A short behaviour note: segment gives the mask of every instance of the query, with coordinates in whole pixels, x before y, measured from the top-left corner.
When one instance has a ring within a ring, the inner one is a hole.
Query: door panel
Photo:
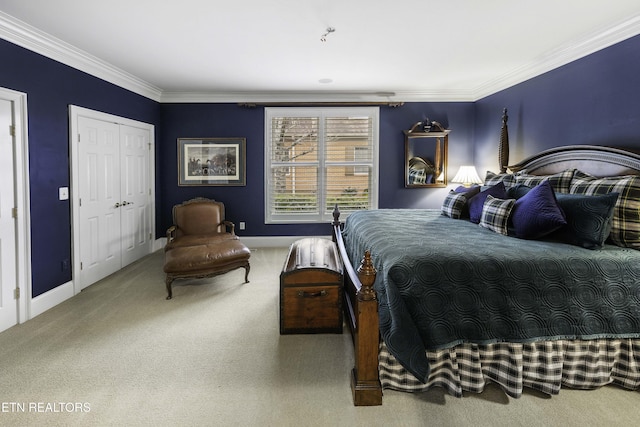
[[[80,116],[78,120],[79,140],[78,145],[80,178],[79,183],[80,211],[80,259],[81,265],[80,290],[116,271],[120,268],[120,238],[119,191],[120,187],[119,152],[119,128],[117,124],[102,121]]]
[[[13,102],[0,98],[0,331],[17,324],[17,302],[14,297],[14,291],[17,287],[16,252],[17,248],[16,235],[16,221],[13,217],[12,210],[16,205],[15,200],[14,145],[14,139],[9,130],[13,125]]]
[[[122,265],[124,266],[136,260],[149,253],[150,233],[150,219],[149,203],[150,199],[149,188],[149,148],[150,136],[148,130],[120,124],[122,177],[121,190],[121,198],[123,206],[121,210],[122,220]]]

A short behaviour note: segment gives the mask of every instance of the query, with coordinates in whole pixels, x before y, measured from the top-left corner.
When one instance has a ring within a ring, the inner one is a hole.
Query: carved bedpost
[[[368,301],[377,299],[373,286],[376,278],[377,272],[372,262],[370,251],[366,250],[360,265],[357,270],[358,276],[362,285],[362,287],[358,293],[358,301]]]
[[[332,228],[332,237],[334,242],[338,241],[337,240],[336,232],[336,228],[339,228],[341,224],[339,219],[340,215],[340,211],[339,210],[337,202],[334,207],[334,209],[332,213],[333,217]]]
[[[382,390],[378,375],[378,359],[377,359],[379,343],[378,304],[373,286],[377,272],[372,262],[370,252],[366,251],[363,259],[357,270],[357,274],[362,287],[357,293],[356,304],[357,319],[356,331],[354,335],[354,345],[355,367],[352,373],[351,386],[355,406],[373,406],[382,404]]]
[[[378,374],[379,330],[378,303],[373,285],[375,281],[377,273],[372,261],[370,252],[366,251],[360,266],[356,269],[352,265],[347,254],[342,234],[339,210],[337,204],[334,209],[332,227],[334,240],[343,263],[344,277],[345,312],[347,322],[353,338],[355,362],[351,377],[351,388],[355,406],[373,406],[382,404],[382,389]]]
[[[509,161],[509,142],[507,121],[508,119],[507,113],[507,109],[503,108],[502,124],[499,147],[499,154],[498,152],[500,173],[506,173]]]

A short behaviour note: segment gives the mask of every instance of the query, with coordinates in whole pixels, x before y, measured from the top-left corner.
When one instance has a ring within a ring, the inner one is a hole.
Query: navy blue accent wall
[[[165,104],[161,105],[162,138],[157,151],[161,158],[158,179],[164,194],[163,202],[158,204],[159,216],[157,235],[162,235],[171,223],[171,209],[173,205],[194,197],[208,197],[225,202],[227,218],[236,223],[246,221],[246,229],[237,233],[246,236],[328,235],[331,229],[327,223],[309,224],[265,224],[264,205],[264,108],[247,108],[232,104],[189,104]],[[455,173],[455,166],[472,161],[473,119],[473,103],[408,103],[398,108],[380,107],[380,183],[379,208],[423,207],[439,207],[446,189],[404,189],[404,130],[426,117],[435,120],[452,129],[449,141],[450,179]],[[177,138],[245,137],[247,141],[246,187],[177,186]]]
[[[381,109],[380,116],[380,161],[379,208],[436,208],[440,207],[448,189],[418,188],[412,188],[408,189],[404,187],[404,137],[403,130],[408,130],[416,122],[421,120],[425,117],[439,122],[446,128],[450,129],[448,148],[448,168],[447,173],[449,182],[453,177],[461,164],[472,164],[473,158],[473,120],[474,108],[473,103],[441,103],[406,103],[403,107]]]
[[[29,159],[31,218],[32,279],[32,296],[37,296],[71,280],[71,268],[63,268],[63,261],[71,261],[71,232],[70,201],[58,201],[58,187],[70,186],[68,106],[72,104],[153,124],[157,126],[159,122],[159,106],[156,102],[0,39],[0,58],[4,58],[0,67],[0,86],[27,94],[29,146]]]
[[[558,146],[579,144],[602,145],[640,149],[640,54],[640,35],[627,40],[485,98],[476,102],[476,136],[475,140],[476,164],[492,170],[497,170],[497,144],[500,134],[500,118],[503,107],[508,107],[510,143],[510,163],[515,163],[542,150]]]

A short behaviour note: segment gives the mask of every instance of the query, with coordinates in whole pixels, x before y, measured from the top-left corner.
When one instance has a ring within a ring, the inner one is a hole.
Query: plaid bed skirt
[[[521,397],[524,386],[552,395],[558,394],[561,386],[582,389],[593,389],[610,383],[632,390],[640,390],[640,339],[598,339],[594,340],[572,340],[544,341],[528,343],[498,343],[486,345],[463,344],[447,349],[427,353],[431,371],[428,382],[424,384],[403,368],[381,341],[379,356],[379,371],[382,388],[413,392],[425,391],[433,387],[443,387],[450,395],[461,397],[466,392],[481,393],[489,380],[499,384],[509,396],[516,398]]]

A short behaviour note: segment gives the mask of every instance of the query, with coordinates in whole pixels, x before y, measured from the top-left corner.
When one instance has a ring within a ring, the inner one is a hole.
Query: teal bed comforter
[[[427,382],[430,370],[424,351],[447,348],[462,343],[526,342],[541,340],[566,339],[621,338],[640,337],[640,251],[609,245],[596,251],[551,241],[523,240],[498,234],[465,220],[456,220],[441,215],[439,210],[409,209],[382,209],[352,213],[347,219],[344,230],[344,240],[352,263],[356,267],[365,250],[370,250],[374,264],[378,271],[375,288],[379,302],[380,333],[390,351],[419,381]]]

